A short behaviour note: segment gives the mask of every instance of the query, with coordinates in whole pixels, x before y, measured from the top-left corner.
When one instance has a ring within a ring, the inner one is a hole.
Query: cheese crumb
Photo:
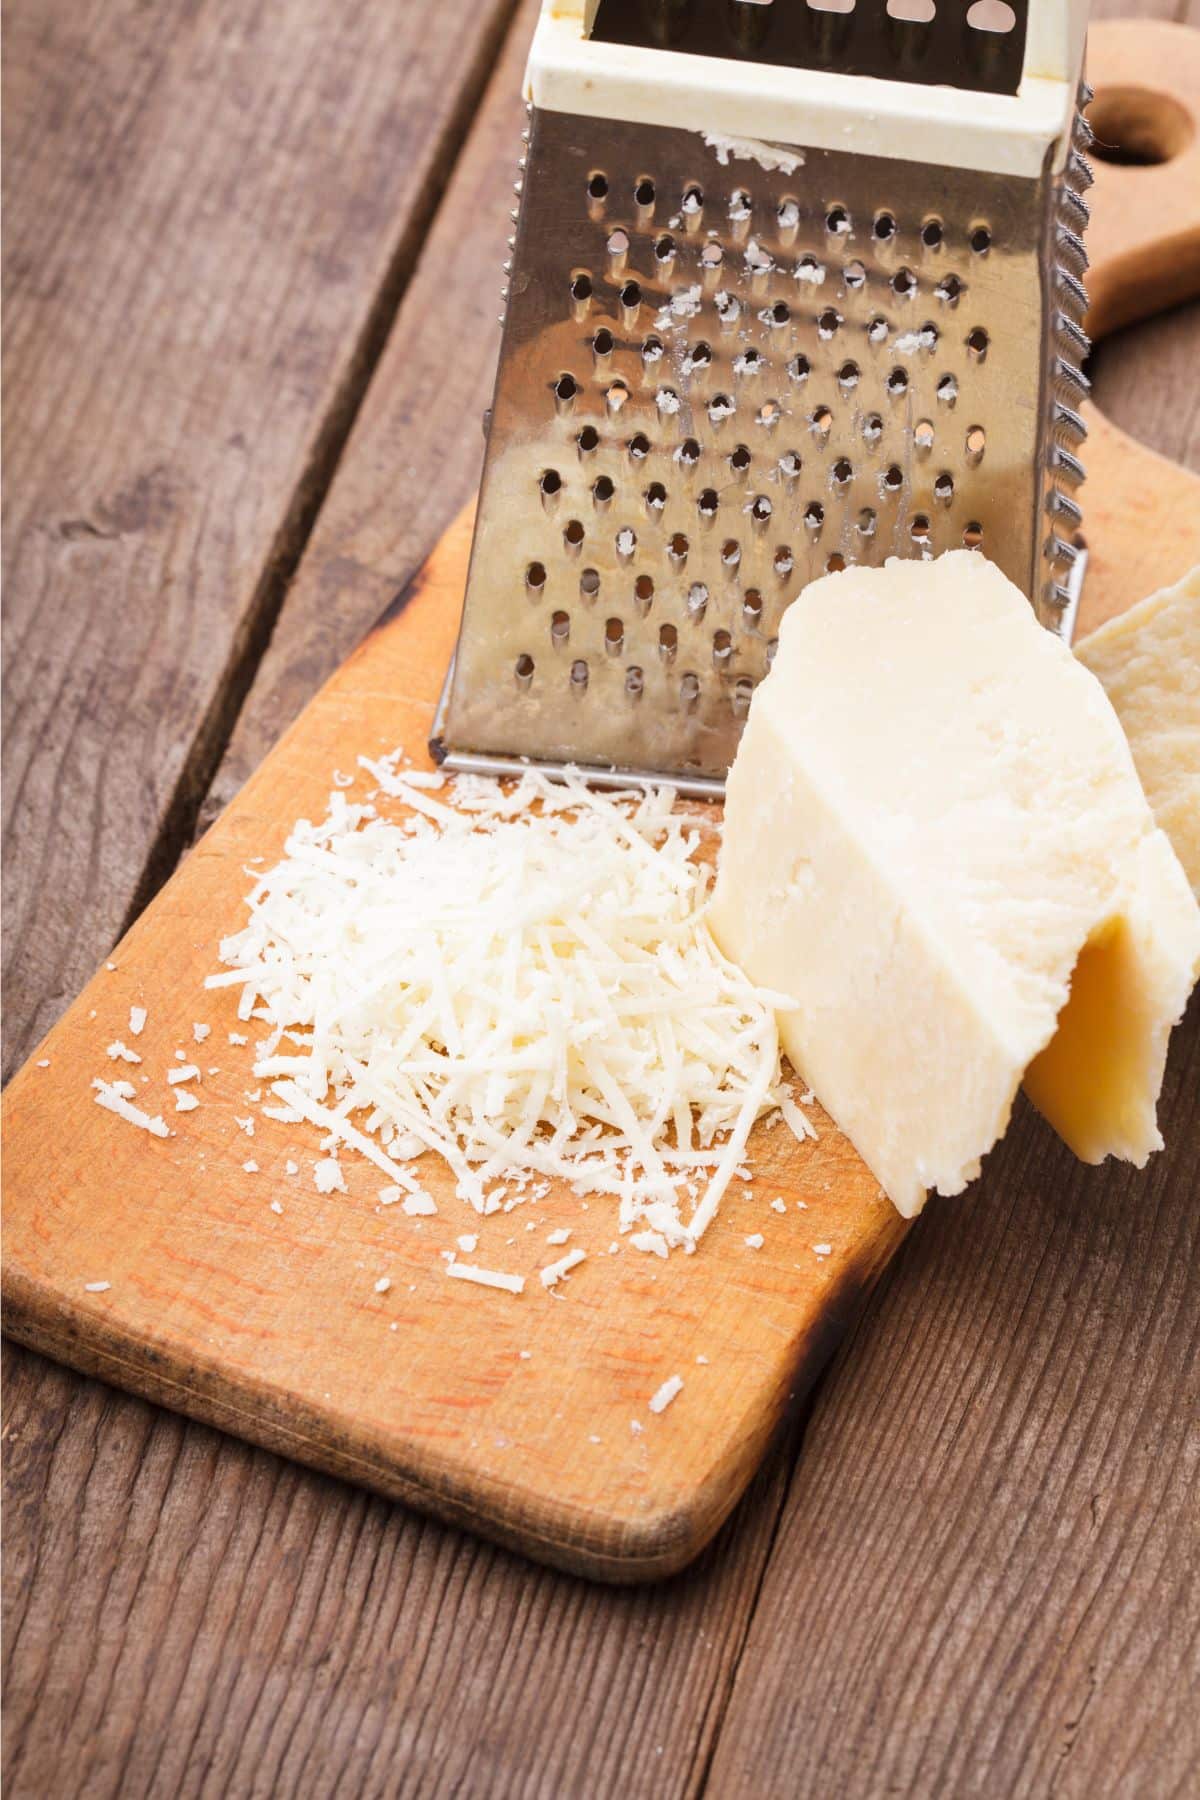
[[[198,1043],[202,1043],[210,1036],[212,1028],[210,1024],[194,1022],[192,1028],[194,1041]]]
[[[380,1204],[386,1207],[397,1203],[403,1198],[403,1190],[396,1185],[389,1185],[378,1190],[377,1197]]]
[[[562,1278],[586,1259],[586,1252],[580,1248],[575,1248],[557,1261],[543,1268],[540,1273],[541,1284],[548,1289],[555,1287]]]
[[[336,1158],[327,1158],[314,1165],[313,1173],[315,1186],[320,1193],[327,1194],[337,1191],[347,1192],[344,1174]]]
[[[525,1282],[523,1277],[491,1270],[454,1261],[446,1265],[446,1274],[451,1277],[491,1288],[500,1289],[519,1296],[523,1291]]]
[[[762,1248],[764,1241],[763,1233],[755,1233],[746,1236],[744,1240],[746,1246],[756,1250]]]
[[[130,1104],[128,1097],[133,1091],[128,1083],[110,1083],[97,1078],[91,1083],[95,1091],[95,1102],[130,1123],[160,1138],[166,1138],[171,1134],[161,1116],[150,1116]]]
[[[428,1216],[435,1215],[438,1210],[436,1204],[428,1194],[423,1192],[418,1192],[405,1195],[402,1204],[402,1211],[411,1216]]]
[[[195,1065],[186,1063],[180,1067],[168,1070],[167,1080],[170,1085],[200,1078],[200,1069]]]
[[[832,1246],[828,1243],[819,1243],[813,1245],[814,1254],[820,1257],[826,1257],[830,1255],[832,1251]]]
[[[235,1031],[228,1032],[228,1041],[230,1045],[237,1046],[245,1046],[249,1041],[247,1036]]]
[[[786,1202],[780,1197],[775,1197],[770,1203],[771,1209],[777,1213],[781,1214],[786,1212]]]
[[[175,1111],[180,1112],[186,1112],[197,1109],[200,1101],[193,1093],[186,1089],[179,1089],[175,1094]]]
[[[656,1414],[663,1412],[682,1390],[684,1384],[680,1376],[674,1375],[663,1382],[648,1402],[649,1410]]]
[[[299,1166],[294,1160],[288,1159],[285,1163],[285,1173],[289,1176],[296,1176],[299,1172]]]
[[[259,1166],[255,1160],[250,1159],[243,1162],[242,1167],[245,1172],[250,1173],[254,1173],[258,1172]]]
[[[390,1289],[392,1284],[390,1278],[385,1276],[378,1279],[374,1284],[374,1292],[381,1295],[387,1293]]]
[[[109,1291],[112,1285],[108,1280],[88,1282],[84,1284],[84,1291],[91,1293],[101,1293]]]
[[[465,1253],[473,1253],[478,1246],[478,1236],[474,1234],[464,1234],[459,1236],[456,1241],[459,1249]]]
[[[273,1199],[270,1203],[270,1209],[274,1214],[282,1215],[283,1208],[281,1204],[277,1199]]]
[[[552,1246],[565,1245],[568,1241],[571,1234],[568,1228],[559,1228],[550,1232],[547,1237],[547,1243]]]
[[[120,1040],[115,1040],[105,1048],[107,1056],[113,1060],[120,1060],[130,1064],[139,1064],[143,1061],[141,1056],[129,1048]]]
[[[632,1235],[630,1240],[632,1247],[642,1252],[665,1258],[669,1255],[669,1248],[665,1237],[659,1232],[652,1230],[646,1230]]]
[[[134,1005],[130,1008],[128,1029],[133,1036],[139,1036],[143,1031],[148,1015],[146,1007]]]

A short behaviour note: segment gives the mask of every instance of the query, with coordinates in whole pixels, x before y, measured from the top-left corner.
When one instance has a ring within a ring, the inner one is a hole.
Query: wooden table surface
[[[10,1348],[5,1351],[4,1773],[12,1796],[198,1795],[1071,1795],[1194,1795],[1200,1767],[1200,1391],[1200,1005],[1193,1005],[1168,1071],[1177,1141],[1146,1174],[1078,1166],[1027,1108],[966,1198],[929,1205],[827,1376],[709,1553],[667,1587],[613,1592],[563,1577]],[[5,40],[5,1071],[13,1069],[313,690],[404,586],[475,483],[498,335],[500,272],[533,0],[265,0],[253,9],[230,0],[10,0]],[[1200,308],[1193,306],[1108,341],[1094,359],[1098,398],[1112,419],[1174,458],[1200,469]],[[1188,0],[1100,1],[1094,11],[1188,18]]]

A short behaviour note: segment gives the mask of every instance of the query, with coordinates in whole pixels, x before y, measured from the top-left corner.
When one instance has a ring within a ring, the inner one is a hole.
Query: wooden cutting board
[[[400,604],[319,694],[10,1085],[5,1101],[4,1324],[10,1335],[78,1368],[575,1571],[618,1581],[664,1576],[694,1557],[739,1499],[785,1407],[823,1362],[858,1299],[901,1241],[903,1225],[847,1142],[819,1112],[820,1142],[801,1148],[784,1128],[759,1130],[748,1158],[756,1171],[750,1198],[735,1185],[698,1255],[666,1262],[611,1246],[612,1205],[552,1191],[525,1230],[526,1208],[478,1221],[440,1167],[422,1171],[440,1212],[422,1220],[378,1204],[379,1174],[346,1155],[347,1194],[319,1195],[312,1181],[316,1134],[262,1119],[250,1104],[252,1047],[229,1043],[238,1026],[231,992],[205,993],[220,936],[241,922],[250,858],[276,859],[293,820],[324,813],[333,771],[401,744],[422,764],[430,719],[456,632],[471,532],[466,514],[451,528]],[[1122,118],[1171,144],[1190,120],[1191,146],[1162,167],[1099,166],[1094,212],[1094,323],[1105,329],[1200,286],[1200,35],[1142,23],[1096,30],[1090,57],[1100,116],[1114,136]],[[1200,561],[1200,484],[1093,416],[1086,507],[1091,557],[1084,629]],[[473,1260],[533,1277],[519,1298],[446,1280],[441,1252],[467,1230],[480,1236]],[[142,1107],[167,1119],[173,1135],[156,1140],[94,1105],[91,1079],[133,1078]],[[556,1294],[542,1290],[536,1271],[562,1253],[545,1240],[561,1224],[589,1258]],[[179,1050],[203,1069],[198,1110],[177,1114],[166,1078]],[[650,1414],[647,1399],[675,1373],[685,1385],[667,1412]],[[144,1062],[125,1068],[104,1054],[113,1038],[133,1044]],[[130,1036],[130,1006],[147,1009],[143,1034]],[[255,1116],[253,1139],[237,1122]]]

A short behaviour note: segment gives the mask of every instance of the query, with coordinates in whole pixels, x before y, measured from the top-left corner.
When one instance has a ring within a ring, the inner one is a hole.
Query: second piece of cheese
[[[1115,714],[1100,685],[1034,617],[1022,594],[979,554],[958,551],[936,560],[851,570],[814,582],[787,610],[772,671],[757,692],[727,788],[724,840],[710,923],[719,945],[756,981],[796,998],[779,1022],[786,1051],[904,1215],[919,1211],[928,1189],[960,1192],[1004,1129],[1023,1077],[1033,1100],[1080,1157],[1095,1162],[1112,1153],[1140,1164],[1161,1142],[1154,1117],[1170,1029],[1182,1012],[1200,963],[1200,912],[1167,837],[1155,826]]]
[[[1104,685],[1125,731],[1148,800],[1156,819],[1170,838],[1196,894],[1200,897],[1200,569],[1199,565],[1173,587],[1156,592],[1080,641],[1076,654]]]

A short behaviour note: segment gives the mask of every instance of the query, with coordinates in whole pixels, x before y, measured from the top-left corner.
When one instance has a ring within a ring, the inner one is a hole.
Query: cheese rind
[[[983,557],[959,550],[937,560],[849,570],[811,584],[786,612],[772,671],[756,693],[727,789],[723,850],[709,921],[719,944],[753,979],[799,1000],[778,1018],[784,1049],[905,1215],[919,1211],[927,1191],[960,1192],[1006,1126],[1021,1078],[1064,1026],[1063,1049],[1087,1045],[1087,1072],[1070,1055],[1050,1056],[1031,1071],[1032,1098],[1081,1156],[1094,1161],[1113,1153],[1140,1163],[1160,1142],[1154,1115],[1170,1028],[1182,1011],[1200,963],[1200,914],[1175,855],[1151,816],[1117,719],[1101,687],[1058,639],[1038,626],[1024,597]]]
[[[1156,821],[1168,835],[1196,893],[1200,898],[1200,568],[1199,564],[1175,586],[1158,591],[1086,637],[1077,646],[1077,657],[1101,680],[1126,733],[1137,770]]]

